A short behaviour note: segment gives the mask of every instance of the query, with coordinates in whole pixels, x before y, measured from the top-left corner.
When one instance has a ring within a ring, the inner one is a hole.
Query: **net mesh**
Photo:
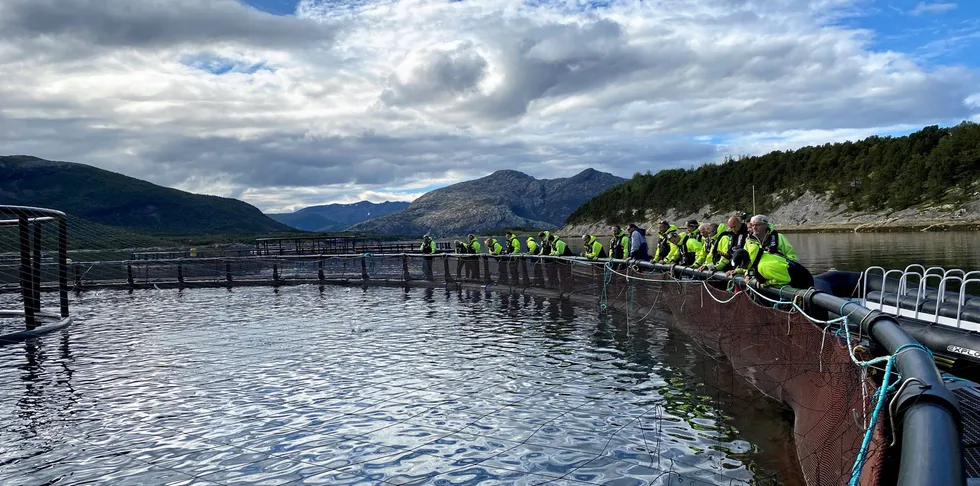
[[[699,353],[710,360],[727,360],[739,376],[767,396],[786,404],[793,410],[796,454],[807,485],[847,484],[869,423],[874,396],[879,386],[872,369],[858,367],[851,359],[846,344],[829,329],[813,324],[799,312],[784,310],[754,299],[746,292],[732,293],[728,289],[701,281],[677,280],[657,274],[641,273],[618,265],[544,259],[529,256],[497,257],[481,255],[356,255],[338,256],[306,255],[218,257],[180,253],[177,259],[162,251],[152,258],[134,259],[134,248],[146,248],[144,238],[117,234],[109,246],[131,246],[124,250],[93,248],[84,241],[97,241],[101,228],[82,224],[71,231],[69,240],[76,243],[66,268],[69,289],[177,287],[325,283],[399,283],[558,295],[625,311],[633,323],[655,316],[672,315],[676,327],[690,337]],[[21,293],[20,237],[16,226],[0,227],[0,293]],[[860,484],[878,484],[884,479],[887,417],[873,425],[870,446],[860,476]],[[56,257],[57,225],[40,225],[41,255],[38,275],[42,290],[56,290],[60,268]]]

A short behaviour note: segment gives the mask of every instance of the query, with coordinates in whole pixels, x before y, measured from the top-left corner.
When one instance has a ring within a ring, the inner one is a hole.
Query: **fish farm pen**
[[[863,272],[832,271],[815,277],[815,289],[756,288],[741,278],[674,265],[525,255],[461,255],[444,252],[422,256],[414,244],[398,250],[366,251],[353,240],[300,239],[260,240],[248,255],[210,255],[204,252],[157,254],[134,252],[128,261],[69,261],[65,241],[65,215],[54,211],[0,206],[0,231],[7,232],[0,264],[0,293],[22,296],[22,308],[0,311],[0,317],[20,322],[20,330],[6,324],[2,341],[15,343],[36,336],[41,318],[54,322],[48,332],[70,325],[67,294],[107,289],[135,291],[143,289],[318,285],[429,287],[506,294],[541,295],[598,307],[601,311],[617,309],[635,316],[662,316],[693,341],[706,356],[727,360],[747,385],[793,409],[794,446],[806,485],[857,484],[945,485],[980,484],[980,386],[971,380],[980,380],[980,299],[966,292],[971,283],[980,282],[980,273],[915,266],[889,271],[875,266]],[[45,294],[60,305],[58,311],[46,311],[40,303]]]

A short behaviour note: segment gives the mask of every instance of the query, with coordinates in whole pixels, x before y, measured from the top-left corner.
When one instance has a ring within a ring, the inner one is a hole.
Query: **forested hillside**
[[[925,203],[958,203],[969,199],[975,193],[980,175],[980,124],[964,122],[954,127],[946,128],[930,126],[904,137],[870,137],[864,140],[806,147],[793,151],[776,151],[765,155],[732,159],[720,164],[707,164],[692,170],[677,169],[636,175],[624,183],[613,187],[578,208],[568,219],[569,225],[628,219],[651,213],[664,215],[670,208],[680,213],[693,213],[709,205],[714,212],[752,209],[752,186],[755,186],[758,212],[770,212],[808,191],[829,194],[833,202],[853,211],[899,210]]]

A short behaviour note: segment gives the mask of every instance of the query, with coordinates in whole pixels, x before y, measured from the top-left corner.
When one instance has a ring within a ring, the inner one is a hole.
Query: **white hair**
[[[751,218],[751,222],[754,224],[761,224],[766,225],[770,224],[770,219],[765,215],[761,214],[757,214]]]

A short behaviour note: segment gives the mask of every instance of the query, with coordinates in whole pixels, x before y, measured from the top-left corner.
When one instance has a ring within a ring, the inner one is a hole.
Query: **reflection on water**
[[[980,247],[976,244],[979,234],[975,232],[910,232],[906,233],[845,233],[823,234],[793,234],[787,235],[797,251],[803,264],[816,273],[835,268],[841,270],[862,271],[871,266],[882,266],[886,268],[904,268],[910,264],[918,264],[970,270],[980,270]]]
[[[398,484],[424,482],[451,484],[603,484],[743,484],[748,481],[800,484],[785,409],[750,392],[723,363],[706,356],[664,322],[628,320],[623,314],[603,314],[556,299],[428,289],[311,287],[85,293],[72,304],[79,324],[65,332],[24,344],[0,348],[0,484],[98,483]]]

